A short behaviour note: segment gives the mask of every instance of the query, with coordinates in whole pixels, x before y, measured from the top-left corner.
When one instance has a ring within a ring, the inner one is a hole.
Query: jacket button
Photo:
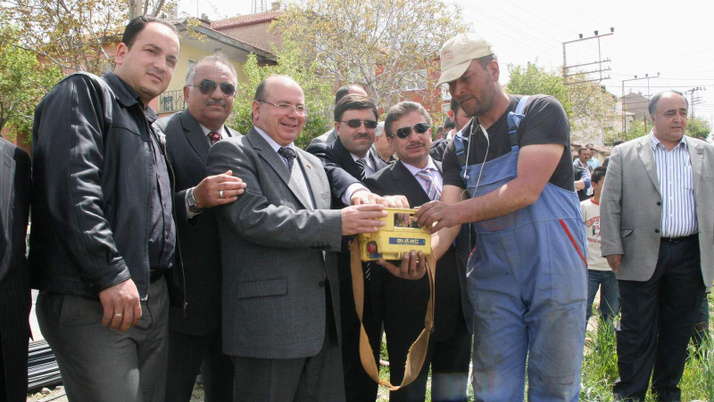
[[[655,233],[660,233],[660,230],[659,229],[655,229]]]
[[[326,284],[325,280],[322,280],[318,282],[318,285],[321,287],[325,287],[325,282]]]
[[[657,206],[661,206],[662,204],[662,203],[658,201],[657,204]]]

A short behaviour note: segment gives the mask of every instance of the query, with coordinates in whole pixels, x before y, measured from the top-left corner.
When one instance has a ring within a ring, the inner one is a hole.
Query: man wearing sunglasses
[[[175,178],[175,205],[179,243],[184,269],[184,276],[172,275],[168,282],[174,296],[182,289],[186,290],[186,310],[180,308],[183,300],[173,300],[169,315],[169,364],[166,388],[166,401],[178,402],[190,400],[197,373],[201,372],[207,401],[228,401],[232,399],[233,379],[233,364],[229,357],[221,353],[221,275],[220,240],[212,207],[235,201],[246,185],[230,171],[210,176],[205,175],[206,160],[210,147],[220,139],[242,136],[237,132],[225,125],[233,106],[237,81],[236,70],[223,55],[211,55],[195,63],[188,70],[183,91],[189,109],[156,121],[155,127],[165,134],[167,151],[172,164]]]
[[[474,365],[473,386],[476,400],[523,400],[527,372],[529,400],[578,401],[580,389],[580,372],[585,333],[586,275],[585,257],[587,242],[578,200],[574,190],[568,119],[562,107],[553,97],[538,95],[526,97],[507,94],[500,84],[500,66],[488,42],[472,33],[462,33],[448,40],[441,49],[441,75],[437,84],[448,83],[450,92],[468,115],[475,117],[448,146],[444,158],[444,186],[441,201],[433,201],[421,207],[417,214],[419,224],[428,227],[435,236],[433,244],[438,255],[448,248],[460,224],[472,222],[477,232],[476,247],[468,263],[469,297],[474,307]]]
[[[457,265],[455,247],[450,247],[447,253],[438,260],[436,274],[434,329],[425,362],[417,379],[406,387],[390,394],[390,401],[424,401],[428,374],[432,371],[431,392],[431,401],[466,401],[470,355],[470,332],[473,311],[467,298],[465,264]],[[430,158],[432,120],[422,105],[414,102],[405,101],[391,107],[385,117],[385,130],[391,134],[398,161],[366,179],[364,183],[372,191],[382,196],[395,195],[405,195],[411,209],[441,197],[442,188],[441,163]],[[382,279],[379,299],[384,301],[382,308],[390,365],[390,383],[399,384],[403,378],[407,352],[423,329],[429,293],[429,283],[426,277],[416,281],[405,281],[386,275]]]
[[[354,84],[349,84],[341,87],[336,91],[335,96],[335,106],[344,96],[351,94],[360,94],[366,96],[368,96],[367,92],[360,85]],[[323,134],[317,137],[313,138],[309,145],[312,145],[320,143],[332,144],[337,138],[336,130],[334,127],[329,130]]]
[[[377,125],[378,114],[377,107],[371,99],[362,94],[348,94],[337,103],[334,113],[334,126],[338,137],[332,144],[320,143],[311,145],[306,149],[321,159],[332,185],[333,205],[345,205],[374,202],[374,195],[361,184],[365,178],[388,165],[371,151]],[[359,355],[360,322],[356,314],[352,288],[349,253],[340,253],[339,258],[343,344],[342,351],[347,399],[351,401],[372,401],[376,399],[377,385],[364,370]],[[377,360],[381,341],[381,321],[378,302],[372,298],[378,293],[372,291],[379,286],[382,270],[365,266],[364,325],[372,345],[372,349]]]

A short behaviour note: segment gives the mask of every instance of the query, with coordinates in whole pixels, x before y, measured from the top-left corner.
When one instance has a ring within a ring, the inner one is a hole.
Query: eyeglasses
[[[375,129],[378,125],[377,121],[371,120],[351,119],[347,121],[339,121],[348,125],[349,127],[354,128],[358,128],[364,123],[365,128],[368,129]]]
[[[197,85],[189,85],[187,86],[198,87],[200,91],[203,95],[208,95],[214,92],[217,87],[218,86],[225,95],[230,96],[234,95],[235,91],[235,87],[233,84],[226,82],[222,82],[218,84],[212,80],[204,79]]]
[[[426,123],[418,123],[413,126],[402,127],[396,130],[396,134],[398,138],[404,139],[408,138],[411,134],[412,128],[419,134],[424,134],[429,130],[430,126]]]
[[[277,104],[270,102],[262,100],[258,100],[259,103],[265,103],[275,107],[279,109],[282,113],[289,114],[295,112],[301,116],[308,116],[309,110],[304,104],[295,105],[288,103],[281,103]]]

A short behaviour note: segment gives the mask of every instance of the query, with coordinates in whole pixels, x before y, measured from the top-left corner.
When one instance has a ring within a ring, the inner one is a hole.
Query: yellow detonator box
[[[381,219],[387,223],[380,228],[379,232],[362,234],[357,235],[361,261],[373,261],[381,259],[390,260],[401,260],[403,253],[412,251],[422,251],[425,256],[431,254],[431,236],[426,229],[420,227],[411,220],[418,209],[384,208],[388,215]]]

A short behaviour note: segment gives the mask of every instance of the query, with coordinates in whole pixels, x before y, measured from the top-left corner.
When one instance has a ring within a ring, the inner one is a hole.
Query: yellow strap
[[[430,335],[433,330],[434,314],[434,282],[436,263],[433,252],[426,256],[426,267],[430,290],[430,294],[425,319],[425,327],[410,348],[407,355],[402,383],[396,387],[388,381],[379,377],[379,372],[369,340],[363,324],[364,284],[364,279],[357,241],[355,240],[350,243],[351,261],[351,272],[356,312],[360,321],[360,356],[363,367],[367,373],[374,381],[392,391],[402,388],[414,381],[418,376],[423,366],[427,354]]]

